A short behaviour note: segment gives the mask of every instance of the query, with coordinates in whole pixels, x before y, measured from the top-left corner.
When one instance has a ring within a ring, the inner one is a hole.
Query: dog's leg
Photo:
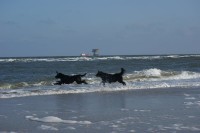
[[[81,84],[82,82],[78,80],[76,80],[77,85],[78,84]]]
[[[83,84],[81,83],[88,84],[85,80],[76,80],[77,85],[78,84]]]
[[[123,80],[119,80],[118,82],[124,84],[122,85],[126,85],[126,84]]]
[[[100,82],[99,86],[100,85],[104,84],[102,85],[105,86],[105,82],[101,81],[103,82]]]
[[[102,81],[104,87],[105,87],[105,83],[106,82]]]
[[[122,83],[123,85],[127,85],[126,84],[123,80]]]

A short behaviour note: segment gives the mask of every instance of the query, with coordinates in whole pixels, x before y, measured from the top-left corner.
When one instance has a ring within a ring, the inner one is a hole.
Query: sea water
[[[200,55],[146,55],[130,56],[120,55],[118,56],[110,56],[88,57],[69,56],[63,57],[20,57],[0,58],[0,98],[7,98],[44,95],[49,95],[81,93],[112,91],[122,91],[138,89],[173,88],[191,88],[200,86]],[[125,86],[119,83],[107,84],[105,86],[101,84],[101,79],[95,76],[98,70],[109,73],[119,73],[121,68],[124,68],[126,71],[123,78],[127,85]],[[87,73],[86,77],[82,77],[88,82],[88,85],[83,84],[79,85],[75,83],[67,85],[67,84],[59,86],[60,85],[52,85],[58,80],[55,79],[56,71],[60,72],[67,75],[82,74]]]
[[[0,132],[14,132],[18,133],[25,132],[68,132],[81,133],[79,132],[95,133],[93,132],[102,133],[136,133],[146,132],[149,133],[187,133],[189,132],[200,133],[200,65],[200,55],[159,55],[141,56],[110,56],[88,57],[40,57],[6,58],[0,58]],[[83,79],[87,81],[87,85],[84,84],[80,85],[75,83],[67,85],[52,85],[58,80],[55,79],[56,71],[69,75],[88,73]],[[95,76],[98,70],[109,73],[115,73],[120,72],[121,67],[126,70],[123,78],[127,85],[125,86],[119,83],[107,84],[103,85],[100,78]]]

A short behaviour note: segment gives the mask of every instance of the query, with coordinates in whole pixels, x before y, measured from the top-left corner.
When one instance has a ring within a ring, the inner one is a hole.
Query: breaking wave
[[[36,82],[29,83],[25,82],[15,83],[8,83],[0,84],[0,98],[25,97],[24,96],[47,95],[67,94],[82,93],[99,92],[122,91],[126,90],[143,89],[161,88],[178,87],[199,87],[200,85],[200,73],[188,71],[180,71],[162,70],[155,68],[150,68],[152,69],[147,69],[139,71],[134,71],[130,73],[125,74],[124,76],[124,80],[127,84],[128,85],[124,86],[118,83],[102,85],[100,79],[95,77],[94,74],[90,74],[85,77],[86,81],[90,84],[88,85],[80,85],[74,84],[57,86],[52,84],[56,81],[55,80],[51,80]]]
[[[199,58],[200,56],[200,55],[154,55],[156,56],[151,55],[149,56],[104,56],[94,57],[90,56],[86,57],[82,57],[78,56],[74,57],[34,57],[36,58],[32,57],[14,58],[0,58],[0,62],[57,62],[78,61],[88,61],[105,60],[149,60],[162,59],[166,59],[173,58],[171,59],[183,58],[187,58],[194,57]]]
[[[148,81],[146,80],[155,81],[172,80],[180,80],[193,79],[200,78],[200,73],[187,71],[163,71],[159,69],[155,68],[151,68],[153,69],[148,69],[140,71],[134,71],[133,73],[129,74],[126,75],[126,79],[132,81]]]

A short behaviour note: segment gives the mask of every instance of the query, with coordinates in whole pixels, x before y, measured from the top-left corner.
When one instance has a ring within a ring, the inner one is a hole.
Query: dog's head
[[[96,75],[96,77],[102,77],[103,76],[103,72],[102,71],[98,71]]]
[[[64,76],[65,75],[56,71],[57,75],[54,77],[57,79],[62,79]]]

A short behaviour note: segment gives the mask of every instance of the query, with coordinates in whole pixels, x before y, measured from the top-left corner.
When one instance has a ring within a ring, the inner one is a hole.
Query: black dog
[[[57,79],[60,79],[60,81],[58,81],[55,83],[53,84],[55,85],[68,84],[72,84],[70,83],[76,82],[78,84],[83,84],[81,83],[87,84],[87,82],[86,81],[81,79],[81,77],[85,76],[86,74],[86,73],[82,75],[78,74],[80,75],[76,75],[68,76],[70,75],[65,75],[61,73],[55,72],[58,74],[54,77]]]
[[[102,80],[103,85],[105,85],[106,82],[110,83],[115,82],[119,81],[117,82],[124,84],[122,85],[126,85],[126,84],[123,80],[122,74],[123,75],[125,71],[122,67],[121,69],[121,72],[119,73],[111,74],[105,73],[101,71],[98,71],[97,75],[96,73],[96,77],[100,77]]]

